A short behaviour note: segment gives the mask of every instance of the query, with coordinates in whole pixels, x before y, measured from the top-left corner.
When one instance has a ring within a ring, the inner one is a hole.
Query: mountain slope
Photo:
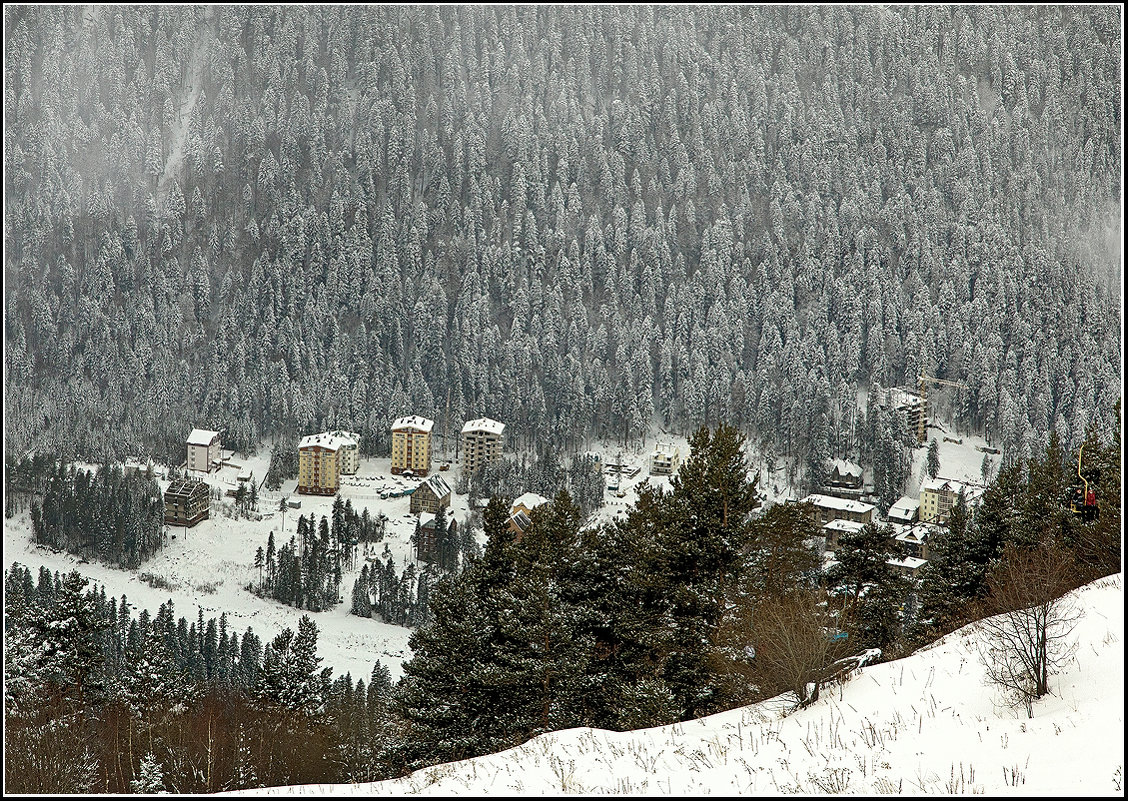
[[[631,732],[578,729],[544,735],[505,752],[425,769],[398,780],[372,784],[296,786],[250,791],[245,794],[396,795],[618,793],[681,795],[804,792],[886,793],[1095,794],[1120,795],[1123,785],[1123,574],[1103,579],[1070,594],[1085,613],[1075,630],[1078,646],[1072,663],[1052,681],[1052,694],[1035,705],[1033,719],[994,706],[995,693],[986,686],[976,647],[982,636],[974,623],[905,659],[865,668],[809,708],[782,718],[783,698],[681,724]]]

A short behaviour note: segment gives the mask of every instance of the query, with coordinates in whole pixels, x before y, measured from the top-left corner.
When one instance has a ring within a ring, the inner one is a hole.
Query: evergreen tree
[[[151,750],[142,759],[138,778],[130,781],[130,789],[133,793],[142,794],[157,794],[165,791],[162,765]]]
[[[939,472],[940,465],[937,440],[934,437],[929,444],[927,454],[926,468],[928,475],[932,478],[936,478]]]

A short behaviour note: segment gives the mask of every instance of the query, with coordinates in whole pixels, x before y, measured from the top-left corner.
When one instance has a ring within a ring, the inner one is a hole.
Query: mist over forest
[[[1121,385],[1121,21],[1118,7],[298,7],[6,7],[5,13],[5,452],[37,448],[94,459],[142,450],[176,460],[193,426],[225,427],[231,447],[336,427],[360,432],[366,453],[386,453],[391,419],[418,413],[450,425],[485,415],[504,420],[514,447],[579,446],[590,436],[636,441],[655,426],[686,433],[702,423],[732,422],[770,451],[816,464],[833,455],[875,459],[901,437],[896,420],[884,410],[858,415],[857,393],[914,381],[922,373],[967,384],[955,397],[957,423],[999,444],[1008,462],[1038,454],[1051,429],[1074,448],[1090,428],[1108,438]]]

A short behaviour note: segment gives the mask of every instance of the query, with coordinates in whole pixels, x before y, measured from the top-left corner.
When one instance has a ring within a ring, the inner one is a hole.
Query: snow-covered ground
[[[905,494],[915,498],[926,475],[926,466],[928,442],[933,439],[937,440],[939,461],[938,477],[983,485],[982,464],[985,457],[989,458],[991,470],[987,481],[992,480],[997,473],[1003,453],[989,453],[983,449],[988,447],[985,439],[978,436],[950,432],[932,422],[927,430],[928,438],[924,445],[914,450],[912,468]]]
[[[332,610],[316,613],[296,609],[246,591],[247,584],[258,579],[253,556],[260,545],[265,550],[270,531],[279,547],[295,535],[299,515],[330,516],[333,497],[296,495],[296,479],[289,479],[275,494],[260,490],[259,510],[265,517],[260,521],[226,517],[219,507],[233,503],[229,497],[213,505],[211,518],[189,529],[171,527],[167,546],[135,571],[125,571],[93,563],[81,563],[78,557],[35,546],[27,511],[4,523],[4,568],[18,562],[36,572],[41,565],[66,573],[75,568],[119,599],[123,593],[136,608],[148,608],[153,615],[164,601],[173,600],[176,616],[194,620],[201,608],[206,618],[228,613],[229,628],[242,634],[249,625],[265,643],[287,627],[296,630],[299,618],[306,613],[319,625],[318,653],[335,674],[368,679],[376,659],[388,667],[394,681],[402,674],[401,662],[410,657],[408,628],[350,615],[350,595],[365,555],[362,543],[355,570],[344,572],[340,590],[345,601]],[[384,513],[388,519],[384,542],[369,545],[369,554],[379,556],[387,543],[400,573],[414,556],[410,542],[416,519],[409,512],[409,498],[380,499],[381,488],[401,489],[419,483],[391,476],[389,459],[362,459],[357,476],[342,476],[341,496],[350,500],[358,513],[366,507],[372,517]],[[260,483],[267,471],[270,449],[265,447],[252,457],[234,453],[228,465],[205,479],[223,491],[236,488],[238,474],[251,471]],[[466,520],[468,496],[452,494],[452,509],[458,521]],[[302,509],[287,511],[284,521],[278,509],[282,496],[301,500]],[[170,586],[161,590],[141,578],[143,574]],[[458,472],[456,467],[442,474],[453,485]],[[169,482],[157,477],[163,491]]]
[[[997,707],[994,691],[986,685],[976,649],[981,629],[973,623],[908,658],[860,669],[846,684],[828,689],[814,706],[783,717],[779,699],[681,724],[631,732],[577,729],[542,735],[520,746],[494,755],[424,769],[401,779],[372,784],[291,786],[235,793],[250,795],[493,795],[632,794],[687,796],[784,793],[1058,795],[1124,795],[1124,603],[1121,573],[1086,586],[1072,595],[1085,614],[1074,631],[1079,647],[1065,671],[1051,680],[1052,694],[1035,704],[1033,718]]]
[[[355,570],[344,572],[340,588],[344,601],[331,611],[316,613],[296,609],[246,591],[247,584],[258,579],[253,556],[260,545],[265,550],[269,533],[273,531],[278,548],[296,534],[299,515],[330,516],[334,497],[297,495],[295,479],[288,479],[276,493],[260,488],[268,469],[272,447],[265,442],[254,455],[224,452],[229,462],[205,479],[223,492],[237,488],[239,474],[251,473],[260,486],[259,509],[263,520],[234,519],[220,509],[234,505],[231,497],[213,505],[211,518],[189,529],[171,527],[167,546],[135,571],[124,571],[35,546],[27,511],[4,523],[4,568],[18,562],[36,572],[41,565],[62,573],[75,569],[119,598],[124,593],[135,608],[147,608],[154,616],[162,602],[173,600],[176,616],[194,620],[201,608],[206,619],[227,612],[230,629],[241,633],[249,626],[266,642],[287,627],[296,629],[300,615],[307,614],[319,625],[318,651],[324,665],[367,681],[376,659],[388,667],[394,681],[402,674],[402,662],[412,656],[408,645],[411,629],[350,615],[350,593],[366,555],[378,557],[387,545],[400,573],[415,558],[410,542],[416,518],[409,513],[409,498],[380,499],[382,490],[400,490],[420,483],[390,474],[390,459],[363,458],[356,476],[342,476],[340,492],[358,513],[366,507],[373,517],[383,513],[388,519],[384,542],[371,544],[366,554],[362,543]],[[659,435],[625,450],[611,443],[596,443],[592,448],[605,464],[622,456],[624,464],[641,468],[635,478],[622,477],[623,499],[608,489],[604,507],[593,516],[593,522],[608,520],[624,512],[637,499],[636,487],[645,480],[668,485],[668,477],[649,477],[648,456],[657,440],[679,444],[683,460],[688,451],[685,438]],[[452,493],[452,511],[460,522],[468,519],[468,496]],[[289,509],[284,518],[278,508],[283,497],[301,500],[301,509]],[[455,462],[449,471],[439,472],[454,488],[460,469]],[[162,491],[168,487],[164,466],[155,466]],[[80,469],[96,470],[98,465],[80,462]],[[169,586],[156,588],[140,576]]]
[[[594,512],[589,522],[593,524],[609,522],[624,515],[637,501],[639,487],[646,483],[666,488],[670,486],[670,476],[660,475],[650,476],[650,456],[658,443],[671,445],[679,450],[679,458],[683,463],[690,452],[686,437],[653,430],[646,440],[624,449],[613,443],[599,441],[591,445],[585,453],[599,454],[602,465],[623,464],[623,471],[618,474],[620,496],[612,488],[616,476],[614,472],[605,468],[604,473],[606,488],[604,494],[604,506]],[[632,477],[628,473],[635,469],[639,471]]]

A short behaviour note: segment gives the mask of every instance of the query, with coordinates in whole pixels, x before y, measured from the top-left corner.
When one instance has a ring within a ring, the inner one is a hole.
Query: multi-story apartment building
[[[680,449],[675,445],[668,443],[656,443],[655,448],[649,458],[651,475],[671,475],[678,470],[680,463]]]
[[[409,470],[415,475],[426,476],[431,470],[431,433],[434,425],[433,421],[419,416],[405,416],[394,421],[391,429],[392,439],[391,472],[397,475]]]
[[[945,478],[927,478],[922,484],[919,497],[919,517],[922,522],[943,524],[947,522],[950,513],[962,490],[970,511],[982,495],[982,488],[977,486]]]
[[[186,464],[189,471],[208,473],[219,466],[221,455],[221,432],[199,429],[193,429],[186,442],[187,452]]]
[[[299,462],[297,491],[302,494],[332,495],[336,494],[339,488],[341,439],[329,434],[321,433],[304,437],[299,444]]]
[[[167,525],[190,527],[210,516],[210,486],[199,479],[190,478],[174,479],[164,494],[164,520]]]
[[[440,550],[440,534],[436,526],[436,515],[428,513],[424,513],[419,515],[419,528],[416,545],[417,549],[416,555],[419,560],[430,562],[440,562],[442,557]],[[456,541],[457,533],[457,522],[453,516],[448,516],[446,524],[448,542]]]
[[[411,513],[423,513],[436,514],[439,508],[449,508],[451,499],[451,488],[444,478],[437,473],[420,484],[410,496],[409,508]]]
[[[355,475],[359,468],[359,443],[361,438],[359,434],[352,432],[337,430],[326,433],[327,435],[335,437],[340,441],[339,460],[340,474]]]
[[[482,418],[464,423],[461,431],[462,441],[462,451],[461,462],[463,472],[468,473],[487,463],[500,458],[504,444],[504,424],[489,418]]]

